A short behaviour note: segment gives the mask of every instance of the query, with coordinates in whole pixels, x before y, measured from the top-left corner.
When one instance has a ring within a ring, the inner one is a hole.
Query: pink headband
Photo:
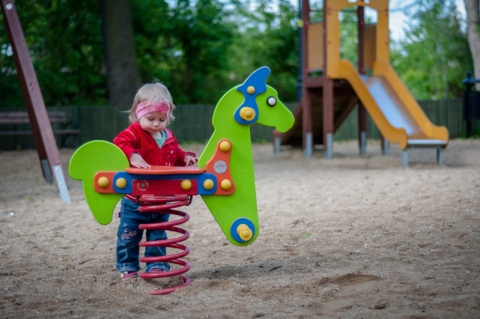
[[[160,102],[151,102],[146,101],[142,102],[137,105],[136,114],[138,119],[147,114],[153,112],[157,112],[168,115],[170,108],[168,103],[164,101]]]

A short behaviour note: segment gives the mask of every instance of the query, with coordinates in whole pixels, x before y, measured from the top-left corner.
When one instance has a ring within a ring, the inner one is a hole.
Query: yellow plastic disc
[[[210,190],[214,187],[214,183],[213,180],[209,179],[207,179],[203,182],[203,186],[206,190]]]
[[[192,186],[192,182],[189,180],[182,180],[181,184],[181,188],[186,191],[190,190]]]
[[[100,187],[104,188],[108,187],[109,183],[109,179],[107,177],[103,176],[104,177],[100,177],[97,182]]]
[[[255,110],[253,108],[247,107],[243,107],[240,111],[240,117],[245,120],[248,121],[250,121],[254,119],[256,114]]]
[[[251,229],[245,224],[240,224],[237,228],[237,233],[241,239],[245,241],[249,241],[253,236],[253,233]]]
[[[125,178],[118,178],[116,181],[116,186],[121,189],[125,188],[127,186],[127,182]]]
[[[231,146],[230,142],[226,141],[222,141],[220,144],[220,150],[224,152],[228,152],[231,148]]]
[[[232,186],[232,184],[230,180],[226,179],[222,180],[222,181],[220,185],[223,190],[229,190]]]

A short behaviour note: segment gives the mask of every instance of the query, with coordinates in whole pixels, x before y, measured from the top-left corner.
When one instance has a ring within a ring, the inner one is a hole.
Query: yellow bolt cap
[[[214,183],[213,180],[209,179],[207,179],[203,182],[203,186],[206,190],[210,190],[214,187]]]
[[[228,152],[229,151],[231,147],[231,143],[228,141],[222,141],[220,144],[220,150],[224,152]]]
[[[240,117],[245,120],[248,121],[253,120],[255,117],[256,113],[254,109],[249,107],[243,107],[240,111]]]
[[[189,180],[182,180],[181,184],[181,188],[186,191],[190,190],[192,186],[192,182]]]
[[[253,236],[253,233],[251,229],[245,224],[240,224],[237,228],[237,233],[241,239],[245,241],[249,241]]]
[[[121,189],[125,188],[127,186],[127,182],[125,178],[118,178],[116,181],[116,186]]]
[[[255,88],[253,86],[249,86],[247,89],[247,92],[250,94],[254,94],[255,92]]]
[[[231,181],[227,179],[226,179],[222,180],[222,181],[220,185],[223,190],[227,190],[231,189],[232,185]]]
[[[108,187],[109,183],[109,179],[107,177],[103,176],[104,177],[100,177],[97,182],[98,184],[101,188],[105,188]]]

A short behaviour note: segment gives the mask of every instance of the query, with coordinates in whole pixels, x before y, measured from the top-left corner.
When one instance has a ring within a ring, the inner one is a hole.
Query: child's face
[[[152,135],[154,135],[159,132],[163,131],[166,128],[167,124],[168,116],[169,115],[158,112],[151,112],[141,117],[139,121],[140,124],[143,129]]]

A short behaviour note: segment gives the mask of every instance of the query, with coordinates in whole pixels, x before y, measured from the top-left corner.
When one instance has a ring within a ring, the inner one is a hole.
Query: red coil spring
[[[148,257],[141,257],[140,262],[167,262],[171,264],[175,264],[181,267],[167,272],[152,272],[139,274],[142,278],[147,279],[170,277],[178,275],[182,279],[183,284],[169,288],[158,290],[154,290],[149,293],[152,295],[163,295],[171,293],[190,284],[190,279],[182,275],[190,269],[190,264],[180,258],[187,256],[191,252],[188,247],[179,243],[188,239],[190,235],[188,231],[177,226],[187,222],[190,217],[186,212],[171,209],[191,204],[192,197],[187,195],[167,196],[144,195],[139,198],[134,199],[141,205],[138,211],[142,212],[168,214],[179,216],[182,218],[171,221],[161,223],[141,224],[138,228],[146,230],[162,230],[179,233],[181,236],[163,240],[151,241],[144,241],[139,244],[142,247],[165,247],[179,250],[179,252],[174,254],[167,254],[166,256]]]

